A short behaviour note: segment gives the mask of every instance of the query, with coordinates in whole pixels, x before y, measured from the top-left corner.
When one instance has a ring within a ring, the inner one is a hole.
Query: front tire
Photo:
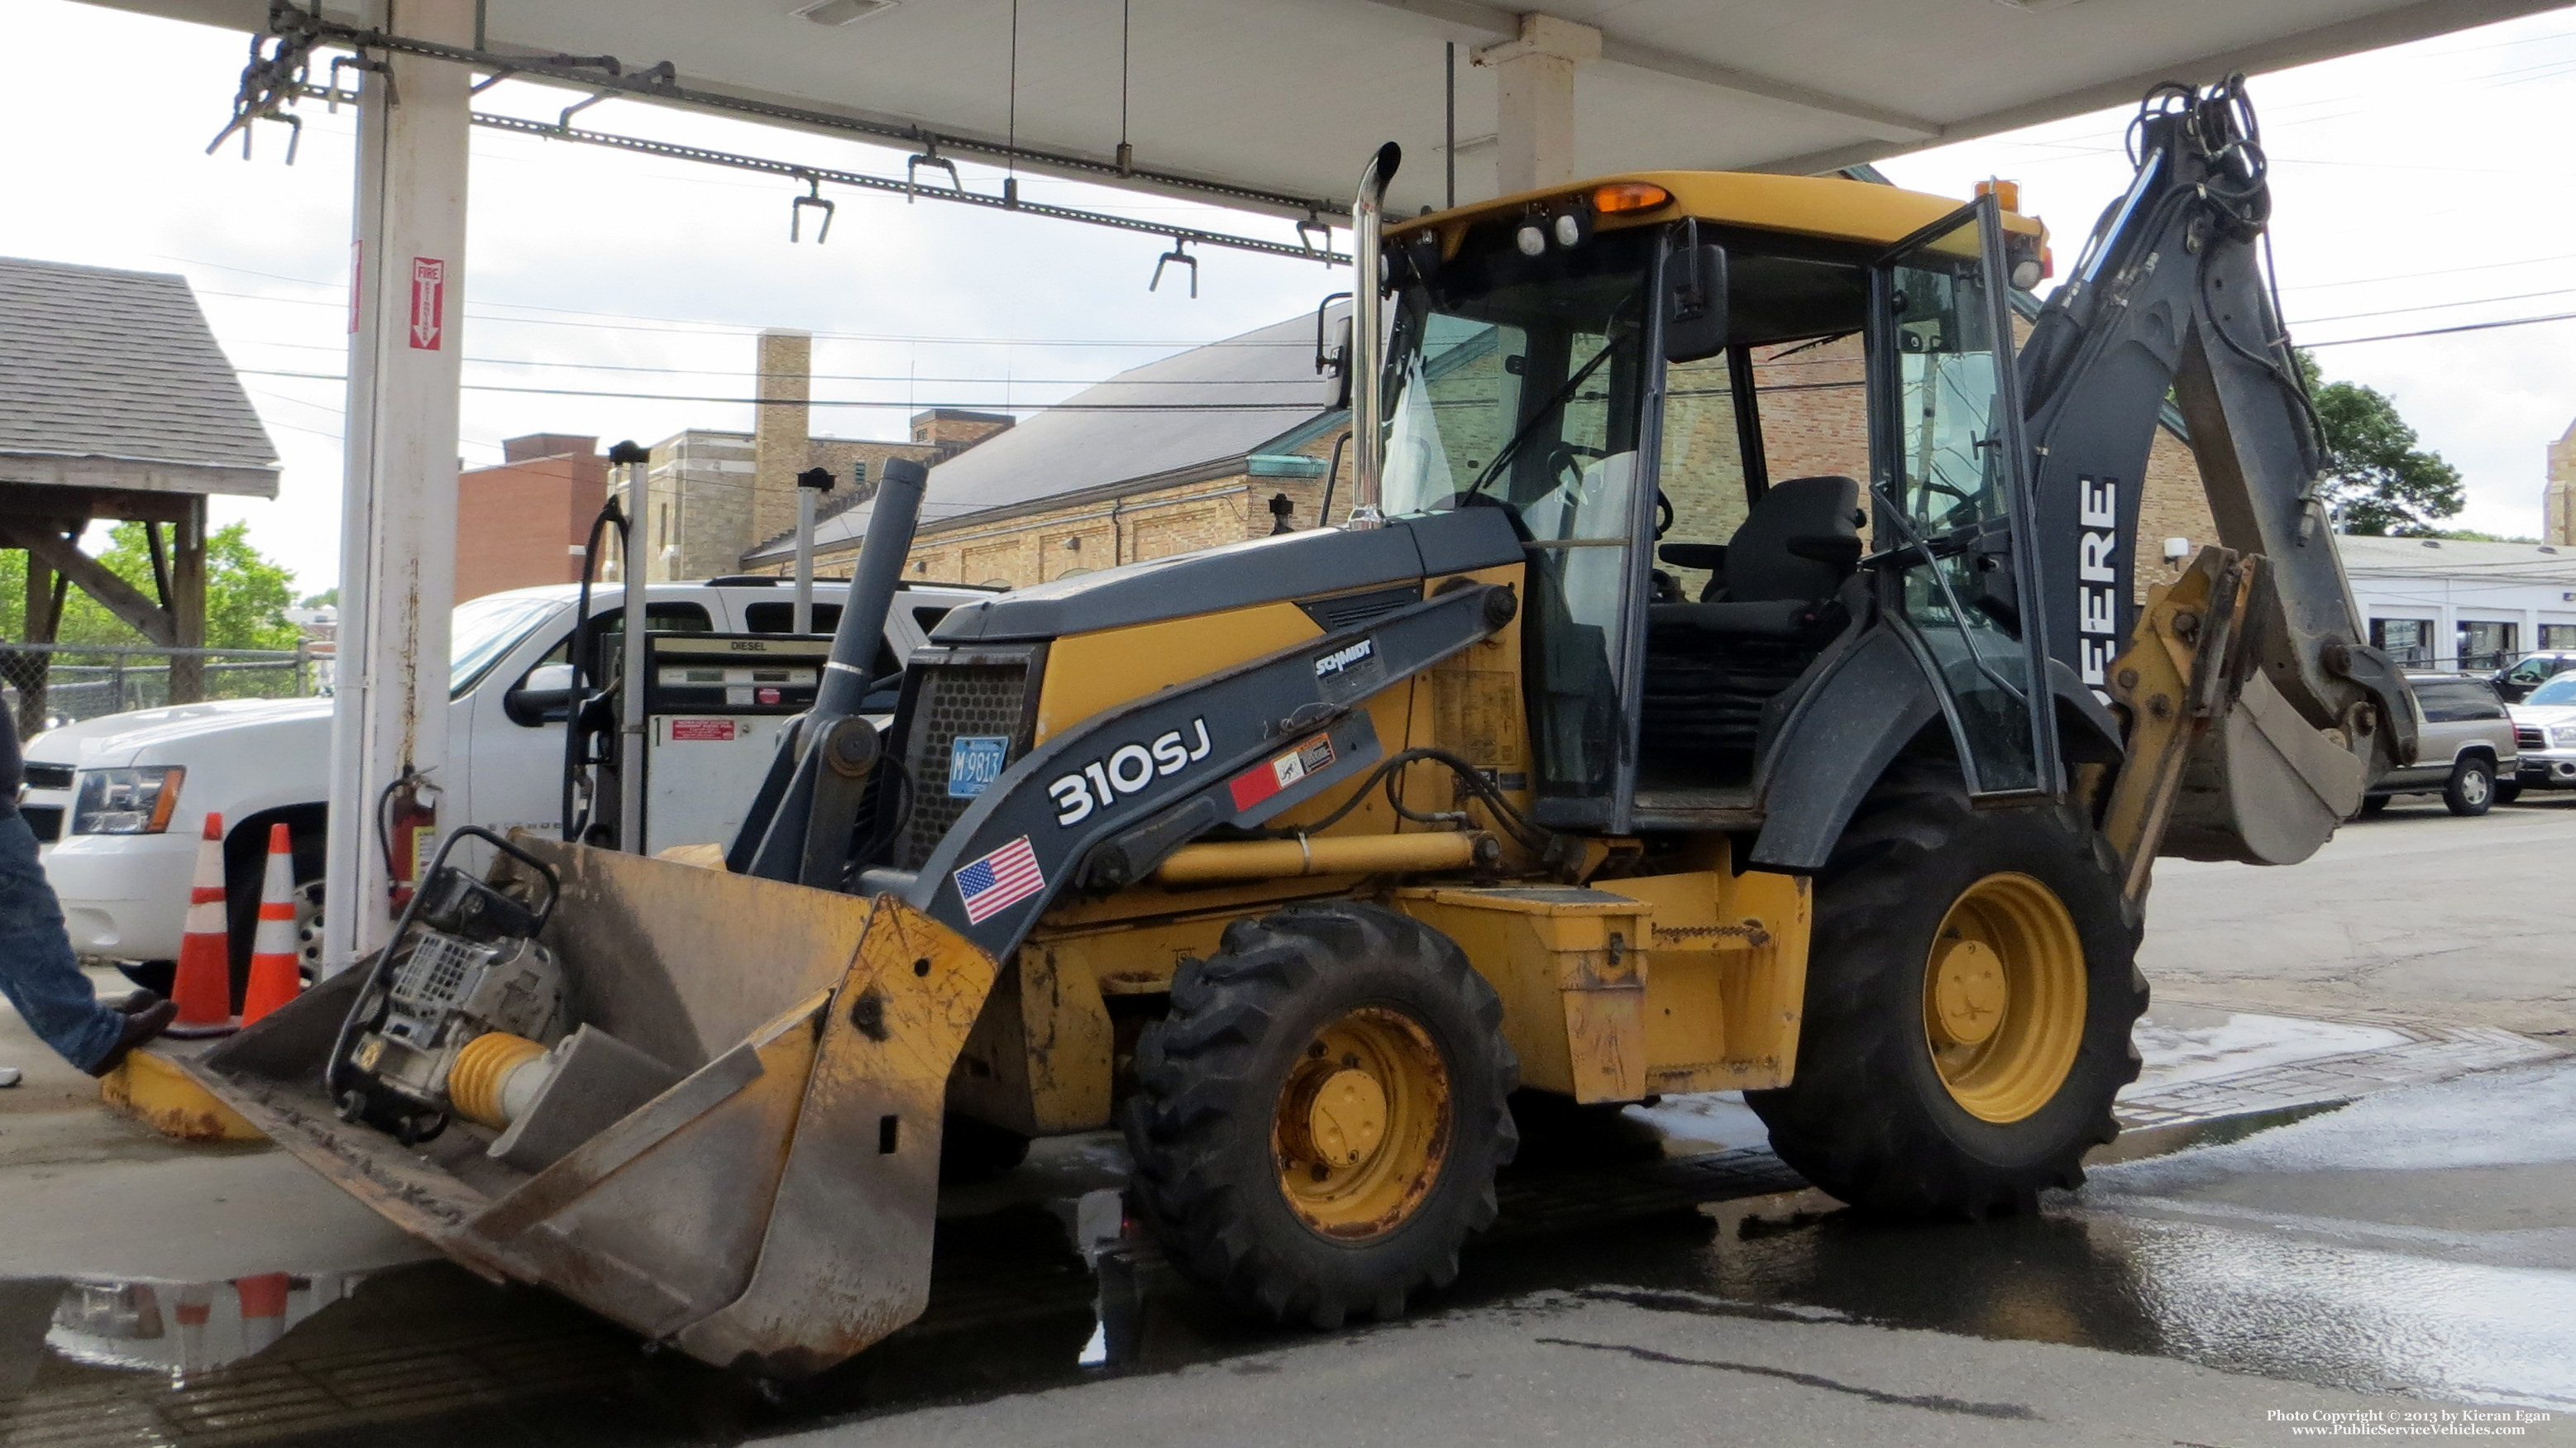
[[[2508,805],[2515,803],[2521,795],[2523,787],[2519,780],[2499,778],[2494,784],[2493,790],[2494,803]]]
[[[1818,881],[1805,1019],[1791,1085],[1747,1095],[1783,1160],[1826,1192],[1862,1208],[1907,1215],[1974,1217],[2027,1206],[2042,1189],[2079,1186],[2084,1153],[2117,1135],[2112,1099],[2140,1070],[2130,1031],[2147,1004],[2147,985],[2133,963],[2140,933],[2122,905],[2116,860],[2097,832],[2065,807],[1973,810],[1954,773],[1909,768],[1874,789]]]
[[[2472,755],[2459,760],[2443,790],[2444,805],[2454,816],[2469,817],[2482,816],[2490,810],[2496,801],[2497,788],[2493,764],[2482,757]]]
[[[1141,1209],[1175,1262],[1190,1277],[1271,1319],[1333,1329],[1352,1316],[1397,1317],[1412,1293],[1453,1281],[1464,1241],[1495,1218],[1494,1173],[1513,1156],[1518,1141],[1506,1100],[1517,1081],[1517,1061],[1501,1034],[1501,1002],[1452,941],[1409,917],[1372,906],[1333,901],[1230,924],[1214,958],[1184,962],[1174,980],[1169,1017],[1145,1028],[1136,1055],[1139,1090],[1125,1116]]]

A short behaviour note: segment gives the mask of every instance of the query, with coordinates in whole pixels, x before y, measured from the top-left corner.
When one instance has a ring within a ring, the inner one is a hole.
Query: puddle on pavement
[[[177,1442],[198,1445],[666,1444],[726,1443],[849,1418],[1224,1359],[1249,1372],[1313,1334],[1263,1327],[1182,1281],[1153,1249],[1122,1237],[1116,1145],[1087,1139],[1043,1144],[1029,1167],[997,1183],[952,1193],[941,1222],[927,1314],[835,1372],[780,1392],[663,1352],[540,1290],[492,1285],[444,1262],[352,1275],[279,1272],[217,1283],[0,1281],[0,1443],[47,1448]],[[2036,1215],[1979,1224],[1899,1225],[1866,1219],[1799,1185],[1765,1152],[1728,1146],[1727,1112],[1590,1115],[1532,1146],[1504,1187],[1504,1220],[1427,1312],[1469,1311],[1539,1295],[1689,1313],[1826,1318],[2161,1355],[2318,1385],[2576,1408],[2576,1274],[2451,1263],[2307,1237],[2124,1212],[2117,1196],[2056,1196]]]

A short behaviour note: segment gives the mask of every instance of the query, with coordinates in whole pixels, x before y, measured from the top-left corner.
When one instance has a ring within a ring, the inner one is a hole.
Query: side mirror
[[[569,716],[574,672],[569,662],[538,665],[502,697],[504,713],[514,723],[527,728],[562,722]]]
[[[1315,371],[1327,380],[1322,405],[1328,410],[1342,410],[1350,405],[1353,328],[1348,312],[1337,320],[1329,318],[1328,313],[1334,302],[1348,300],[1350,293],[1334,293],[1319,302],[1315,315],[1316,336]]]
[[[1684,230],[1682,241],[1667,258],[1665,266],[1664,352],[1667,362],[1682,363],[1702,360],[1720,353],[1726,347],[1728,330],[1728,289],[1726,253],[1720,244],[1697,242],[1695,226]]]

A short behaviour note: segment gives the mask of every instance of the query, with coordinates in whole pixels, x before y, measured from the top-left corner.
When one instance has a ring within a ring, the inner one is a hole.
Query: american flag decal
[[[1028,837],[1024,835],[955,871],[954,879],[970,924],[979,924],[989,917],[1045,889],[1046,882]]]

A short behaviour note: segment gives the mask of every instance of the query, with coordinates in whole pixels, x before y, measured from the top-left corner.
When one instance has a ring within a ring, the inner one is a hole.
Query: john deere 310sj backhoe
[[[2269,199],[2251,113],[2238,85],[2152,94],[2134,133],[2140,166],[2017,351],[2008,292],[2037,284],[2043,235],[1991,194],[1964,205],[1843,179],[1669,172],[1620,176],[1382,224],[1392,146],[1369,166],[1354,215],[1360,276],[1352,377],[1356,504],[1347,523],[1092,574],[957,609],[913,659],[882,735],[855,708],[923,490],[918,469],[889,468],[821,692],[720,869],[521,838],[483,879],[435,871],[389,949],[210,1054],[200,1078],[317,1169],[480,1272],[542,1283],[705,1360],[789,1376],[829,1366],[912,1319],[924,1306],[943,1126],[987,1142],[1121,1126],[1134,1156],[1133,1204],[1185,1272],[1267,1315],[1331,1326],[1449,1282],[1515,1148],[1515,1089],[1591,1104],[1742,1088],[1784,1160],[1836,1197],[1894,1212],[1982,1215],[2076,1183],[2138,1061],[2129,1039],[2147,992],[2133,961],[2154,856],[2296,862],[2356,807],[2366,778],[2413,752],[2402,682],[2360,636],[2316,488],[2320,445],[2258,254]],[[1868,477],[1776,476],[1757,371],[1809,342],[1848,337],[1866,358]],[[2131,596],[2140,478],[2169,388],[2186,424],[2221,537],[2142,608]]]

